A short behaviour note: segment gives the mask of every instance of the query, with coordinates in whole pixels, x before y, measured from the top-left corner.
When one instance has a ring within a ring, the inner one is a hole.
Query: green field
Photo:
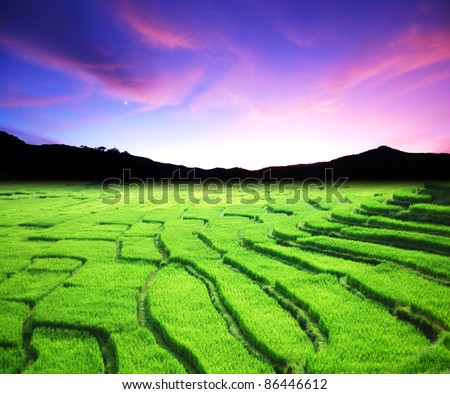
[[[168,201],[158,204],[165,192],[159,187],[152,191],[152,202],[148,201],[146,192],[131,186],[129,202],[112,203],[111,195],[96,184],[0,183],[0,373],[387,373],[450,373],[450,185],[446,183],[352,183],[345,184],[340,190],[346,201],[326,200],[326,187],[311,189],[307,198],[289,204],[290,199],[301,187],[293,184],[283,190],[258,188],[258,197],[234,186],[214,196],[197,186],[192,197],[187,187],[179,189],[186,202],[182,203],[169,192]]]

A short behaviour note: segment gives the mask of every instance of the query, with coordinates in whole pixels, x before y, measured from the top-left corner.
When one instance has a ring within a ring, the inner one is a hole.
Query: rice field
[[[450,373],[450,185],[446,183],[346,183],[340,191],[346,201],[326,200],[326,189],[311,189],[307,199],[292,200],[297,185],[278,190],[257,189],[252,195],[234,186],[215,195],[200,188],[180,188],[180,196],[169,195],[168,201],[148,201],[143,191],[131,186],[128,198],[117,204],[108,204],[108,195],[96,184],[61,184],[0,183],[0,373],[54,374],[83,373],[172,373]],[[165,194],[157,189],[152,196]]]

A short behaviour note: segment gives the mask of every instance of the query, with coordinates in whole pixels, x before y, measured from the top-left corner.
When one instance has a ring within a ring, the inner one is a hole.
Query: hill
[[[266,170],[271,170],[272,177],[278,179],[285,178],[304,179],[310,177],[324,178],[326,168],[333,168],[335,177],[348,177],[352,179],[381,180],[425,180],[450,179],[448,168],[450,168],[450,154],[420,153],[408,153],[384,146],[358,154],[343,157],[327,162],[308,164],[300,164],[281,167],[269,167],[255,171],[251,171],[239,168],[226,169],[218,168],[207,170],[157,162],[147,158],[135,156],[113,149],[109,150],[85,147],[76,147],[58,144],[31,145],[7,133],[0,131],[0,180],[86,180],[99,181],[111,177],[122,178],[123,169],[131,169],[131,176],[143,179],[150,178],[158,179],[165,178],[172,178],[174,172],[179,171],[183,177],[191,170],[195,169],[195,176],[202,179],[211,178],[227,179],[252,177],[262,179]]]

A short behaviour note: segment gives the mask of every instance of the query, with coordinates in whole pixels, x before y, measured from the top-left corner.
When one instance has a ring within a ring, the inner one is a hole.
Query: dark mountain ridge
[[[142,179],[152,178],[157,179],[177,177],[184,179],[194,176],[201,179],[216,178],[223,180],[234,178],[248,178],[267,179],[269,169],[271,177],[278,179],[284,178],[303,179],[311,177],[324,179],[326,168],[332,168],[334,178],[345,177],[352,179],[375,180],[449,180],[450,154],[442,153],[408,153],[384,146],[361,153],[342,157],[326,162],[269,167],[254,171],[238,168],[216,168],[208,170],[157,162],[150,159],[119,152],[116,148],[108,150],[96,148],[78,147],[57,144],[31,145],[5,132],[0,131],[0,180],[80,180],[99,181],[113,177],[122,179],[124,169],[129,169],[132,177]]]

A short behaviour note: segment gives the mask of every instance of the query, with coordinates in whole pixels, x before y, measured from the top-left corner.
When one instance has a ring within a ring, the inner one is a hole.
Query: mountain
[[[276,178],[288,178],[295,174],[295,178],[302,179],[310,177],[324,178],[325,168],[332,168],[334,178],[341,177],[348,177],[352,179],[381,180],[415,180],[450,179],[450,154],[442,153],[438,154],[434,153],[408,153],[385,146],[382,146],[368,151],[353,155],[346,156],[326,162],[303,165],[296,165],[281,167],[271,167],[272,176]]]
[[[270,169],[272,178],[285,178],[304,179],[310,177],[324,179],[326,168],[332,168],[334,178],[345,177],[352,179],[379,180],[416,180],[449,179],[450,154],[420,153],[407,153],[384,146],[358,154],[343,157],[327,162],[293,165],[281,167],[269,167],[255,171],[251,171],[239,168],[226,169],[218,168],[207,170],[157,162],[150,159],[119,152],[116,148],[111,150],[55,144],[51,145],[30,145],[11,135],[0,131],[0,180],[84,180],[99,181],[113,177],[122,179],[123,169],[129,169],[132,177],[141,179],[152,178],[156,179],[171,178],[175,172],[183,178],[194,174],[191,170],[195,171],[195,177],[203,179],[214,178],[225,180],[233,178],[253,178],[264,179]]]

